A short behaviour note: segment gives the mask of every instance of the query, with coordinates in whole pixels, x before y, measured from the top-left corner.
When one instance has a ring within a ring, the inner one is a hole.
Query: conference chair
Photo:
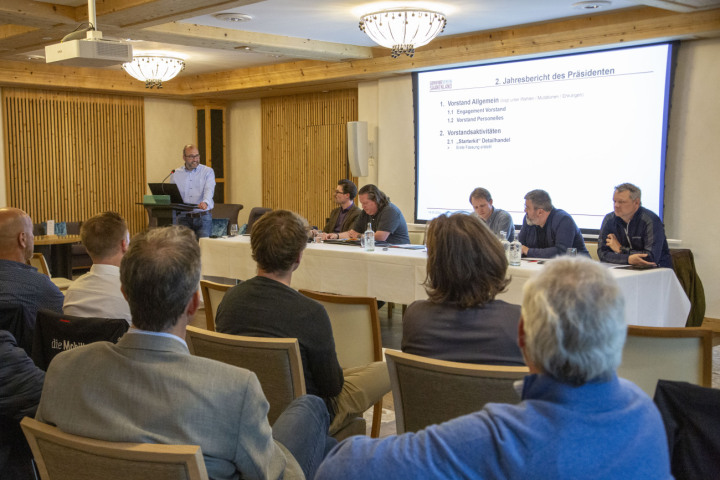
[[[385,355],[390,376],[395,411],[397,434],[419,431],[430,425],[441,423],[466,414],[481,410],[486,403],[519,403],[520,397],[513,387],[513,383],[529,374],[528,367],[471,364],[438,360],[405,353],[394,350],[386,350]]]
[[[194,355],[212,359],[250,370],[256,374],[270,407],[268,414],[268,420],[271,425],[294,399],[306,393],[305,384],[298,341],[294,338],[280,338],[250,337],[225,334],[187,326],[186,339],[190,352]]]
[[[298,291],[308,297],[321,303],[327,312],[331,322],[337,357],[340,365],[343,369],[361,366],[374,362],[383,360],[377,301],[375,297],[361,297],[330,294],[301,289]],[[378,438],[380,430],[382,413],[382,399],[374,405],[371,437]]]
[[[15,337],[16,344],[26,352],[28,356],[31,354],[34,330],[34,320],[22,305],[0,302],[0,330],[6,330]]]
[[[125,319],[114,319],[90,317],[81,317],[66,315],[42,308],[37,313],[32,348],[32,359],[39,368],[46,370],[54,357],[62,351],[98,341],[109,341],[115,343],[126,333],[130,326]]]
[[[62,277],[51,277],[50,271],[46,259],[42,253],[34,253],[28,263],[32,266],[36,268],[40,273],[44,274],[49,277],[54,284],[62,291],[66,290],[71,285],[73,281],[69,279]]]
[[[245,233],[247,234],[251,234],[252,227],[257,220],[263,215],[268,212],[272,210],[271,208],[259,207],[253,207],[250,211],[246,228]]]
[[[621,364],[617,371],[618,376],[631,380],[652,397],[659,379],[687,382],[706,387],[711,387],[712,365],[712,330],[694,327],[679,328],[657,327],[629,326]]]
[[[207,330],[215,331],[215,320],[217,312],[217,309],[227,291],[235,285],[223,284],[201,279],[200,284],[206,318]]]
[[[41,480],[65,480],[88,479],[119,480],[144,480],[150,478],[154,480],[209,480],[200,445],[173,445],[137,443],[111,442],[78,436],[62,432],[56,427],[25,417],[20,424],[32,451]]]
[[[230,225],[238,224],[238,217],[239,213],[243,208],[243,204],[221,203],[216,203],[213,208],[212,212],[213,220],[220,219],[226,219],[228,220],[225,233],[222,235],[230,235]]]
[[[717,409],[720,404],[720,390],[698,386],[685,382],[658,380],[654,400],[663,420],[667,435],[670,458],[671,472],[676,480],[687,480],[720,478],[720,414]]]

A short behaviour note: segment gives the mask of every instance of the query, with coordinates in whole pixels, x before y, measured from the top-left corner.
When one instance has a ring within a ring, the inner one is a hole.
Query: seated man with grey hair
[[[605,268],[589,259],[578,257],[552,260],[525,285],[518,342],[531,373],[522,382],[520,404],[488,404],[481,410],[420,431],[378,440],[356,437],[345,440],[332,450],[319,469],[316,479],[454,478],[493,479],[538,479],[577,478],[662,480],[671,478],[667,441],[661,417],[651,399],[631,382],[617,377],[616,369],[620,363],[626,334],[623,296],[616,282]]]
[[[522,245],[522,255],[533,258],[549,258],[566,254],[568,248],[575,248],[577,254],[589,256],[583,237],[573,218],[565,211],[554,207],[548,193],[543,190],[537,189],[529,192],[525,195],[525,215],[521,229],[518,235],[518,239]]]
[[[655,213],[641,206],[641,189],[634,185],[629,183],[624,183],[615,187],[613,197],[614,211],[605,215],[598,238],[598,257],[603,262],[644,266],[655,266],[672,268],[672,261],[662,221]]]
[[[186,328],[199,306],[200,248],[192,231],[185,227],[174,226],[153,229],[134,238],[120,265],[121,288],[129,303],[133,326],[117,343],[97,342],[62,352],[54,358],[48,370],[36,418],[67,433],[114,442],[132,442],[197,445],[201,447],[209,477],[215,479],[261,478],[266,479],[312,478],[327,449],[334,441],[326,436],[330,418],[321,399],[310,395],[299,397],[278,417],[271,430],[267,417],[269,406],[255,374],[247,370],[190,354],[185,341]]]

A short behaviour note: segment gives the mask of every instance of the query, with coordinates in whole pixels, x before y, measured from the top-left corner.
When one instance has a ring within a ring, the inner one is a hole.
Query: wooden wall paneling
[[[335,206],[331,196],[338,179],[350,177],[346,156],[346,122],[357,120],[357,89],[331,92],[268,98],[262,100],[262,139],[263,151],[262,158],[263,206],[275,209],[280,208],[293,210],[306,217],[311,224],[322,228],[331,209]]]
[[[143,102],[141,98],[14,89],[3,89],[3,96],[8,203],[24,209],[38,222],[48,219],[63,221],[79,221],[105,210],[115,210],[125,217],[132,234],[142,230],[147,223],[143,207],[134,204],[141,201],[145,189],[144,123]]]

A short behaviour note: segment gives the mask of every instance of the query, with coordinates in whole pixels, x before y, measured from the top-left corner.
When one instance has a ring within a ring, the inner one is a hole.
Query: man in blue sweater
[[[663,223],[655,213],[641,206],[641,190],[635,185],[628,183],[624,183],[615,187],[613,198],[614,211],[605,216],[598,239],[598,257],[603,262],[644,266],[655,266],[672,268],[672,262],[665,234]]]
[[[319,480],[450,478],[483,479],[576,479],[580,478],[665,480],[671,478],[667,441],[661,417],[651,399],[634,384],[617,376],[616,369],[620,363],[626,334],[623,294],[606,268],[588,258],[565,258],[548,261],[541,273],[528,281],[524,289],[521,320],[518,330],[518,343],[531,373],[519,385],[522,401],[518,404],[488,404],[481,410],[417,432],[379,439],[353,437],[342,442],[331,451],[321,465],[315,478]]]
[[[523,256],[534,258],[549,258],[566,254],[568,248],[575,248],[577,253],[590,256],[585,246],[582,234],[571,216],[563,210],[555,208],[548,193],[543,190],[536,189],[529,192],[525,195],[525,217],[518,238],[522,246],[522,252]]]

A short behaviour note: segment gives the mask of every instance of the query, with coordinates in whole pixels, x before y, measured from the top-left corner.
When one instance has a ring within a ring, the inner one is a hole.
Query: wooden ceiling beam
[[[98,25],[106,24],[125,29],[138,29],[186,19],[256,3],[262,0],[105,0],[97,4]],[[87,9],[85,9],[85,18],[87,18]],[[125,36],[133,36],[129,34]]]
[[[32,27],[41,28],[48,27],[60,24],[73,24],[77,22],[75,15],[75,8],[47,3],[25,0],[3,0],[0,4],[0,22],[7,24],[22,25]]]
[[[328,61],[335,61],[351,59],[369,59],[373,57],[373,48],[343,44],[253,32],[230,30],[184,23],[170,23],[148,28],[135,32],[133,39],[152,41],[198,47],[236,51],[240,47],[246,46],[253,52],[315,60]]]

